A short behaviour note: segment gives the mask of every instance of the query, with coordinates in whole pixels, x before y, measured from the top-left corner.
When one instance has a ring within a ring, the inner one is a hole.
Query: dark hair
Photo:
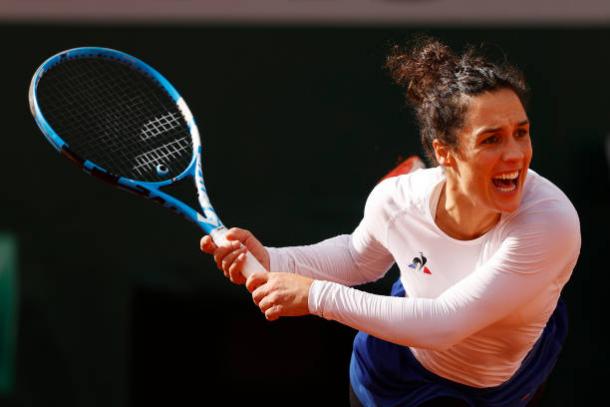
[[[436,165],[437,163],[432,146],[432,141],[437,138],[450,147],[458,147],[457,132],[463,125],[464,117],[468,107],[461,95],[473,96],[488,92],[506,88],[513,90],[525,106],[528,90],[523,74],[515,67],[505,62],[495,63],[480,53],[472,46],[467,46],[462,55],[456,55],[448,46],[433,38],[419,35],[410,45],[403,47],[394,45],[385,64],[395,82],[400,85],[406,87],[406,95],[407,103],[414,108],[420,130],[422,144],[429,160]]]

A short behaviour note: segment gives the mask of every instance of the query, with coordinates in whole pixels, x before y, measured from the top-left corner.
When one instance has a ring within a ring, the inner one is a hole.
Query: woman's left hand
[[[247,289],[252,293],[252,297],[254,301],[265,315],[266,318],[271,321],[275,320],[282,316],[300,316],[309,314],[308,301],[309,289],[314,280],[297,274],[281,272],[270,272],[268,273],[256,273],[252,275],[247,279],[246,284]]]

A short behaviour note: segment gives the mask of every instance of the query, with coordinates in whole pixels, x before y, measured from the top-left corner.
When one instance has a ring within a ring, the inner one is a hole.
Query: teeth
[[[500,191],[505,192],[511,192],[517,188],[515,187],[517,186],[513,185],[509,187],[497,187]]]
[[[494,179],[499,179],[512,180],[516,179],[519,175],[519,171],[514,171],[516,172],[502,174],[498,176],[495,176]]]

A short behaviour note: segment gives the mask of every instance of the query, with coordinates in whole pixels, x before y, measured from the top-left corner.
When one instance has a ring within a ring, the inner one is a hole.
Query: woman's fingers
[[[220,263],[222,271],[228,276],[231,266],[234,266],[235,261],[237,260],[238,256],[246,252],[247,248],[243,247],[238,247],[233,250],[229,251],[222,259]],[[239,269],[241,272],[241,267]]]
[[[281,305],[274,305],[269,308],[265,311],[264,312],[266,319],[270,321],[274,321],[278,319],[282,316],[283,308]]]
[[[243,267],[245,263],[247,249],[245,247],[236,251],[237,255],[233,262],[230,265],[228,269],[228,276],[231,282],[235,283],[240,285],[245,283],[246,279],[242,273]]]
[[[225,246],[221,246],[216,249],[213,254],[214,260],[218,268],[224,272],[223,266],[223,262],[225,258],[236,250],[240,248],[239,242],[236,242]]]
[[[248,240],[255,239],[251,232],[247,230],[235,227],[233,227],[226,232],[225,237],[229,240],[234,241],[236,240],[241,242],[248,247]]]
[[[212,255],[217,266],[223,273],[228,278],[234,283],[239,284],[244,284],[247,280],[242,274],[243,269],[247,259],[246,255],[248,251],[262,264],[264,268],[268,269],[269,265],[269,255],[264,247],[248,230],[237,228],[232,228],[224,235],[223,243],[215,243],[209,235],[203,236],[200,241],[200,249],[205,253]]]
[[[283,312],[285,308],[282,299],[279,298],[277,294],[273,292],[269,293],[257,293],[253,293],[253,299],[255,299],[255,304],[257,301],[255,298],[260,298],[258,305],[261,311],[265,316],[267,320],[272,321],[279,319]],[[264,287],[264,285],[257,290],[260,290]]]
[[[309,314],[308,300],[310,287],[314,280],[310,278],[290,273],[279,273],[254,273],[246,282],[246,286],[251,293],[253,301],[257,305],[268,320],[272,321],[284,316],[297,316]]]
[[[237,240],[247,247],[252,254],[266,270],[269,270],[269,255],[267,251],[260,241],[249,231],[244,229],[233,227],[227,231],[225,237],[231,241]]]
[[[268,281],[271,273],[254,273],[250,275],[246,281],[246,287],[250,293],[254,295],[254,291]]]
[[[213,241],[209,235],[205,235],[200,241],[200,249],[204,252],[208,254],[214,254],[214,252],[217,248]]]
[[[246,285],[251,292],[253,300],[265,316],[267,320],[272,321],[279,319],[283,312],[285,307],[279,293],[274,289],[273,278],[271,273],[256,273],[248,278]]]

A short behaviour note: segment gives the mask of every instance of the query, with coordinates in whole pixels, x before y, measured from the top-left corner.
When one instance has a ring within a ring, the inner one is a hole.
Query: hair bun
[[[457,57],[448,46],[433,38],[425,36],[418,36],[407,48],[395,45],[387,58],[385,65],[394,81],[399,85],[406,88],[406,95],[409,102],[415,105],[421,104],[444,86],[450,86],[457,61]]]

